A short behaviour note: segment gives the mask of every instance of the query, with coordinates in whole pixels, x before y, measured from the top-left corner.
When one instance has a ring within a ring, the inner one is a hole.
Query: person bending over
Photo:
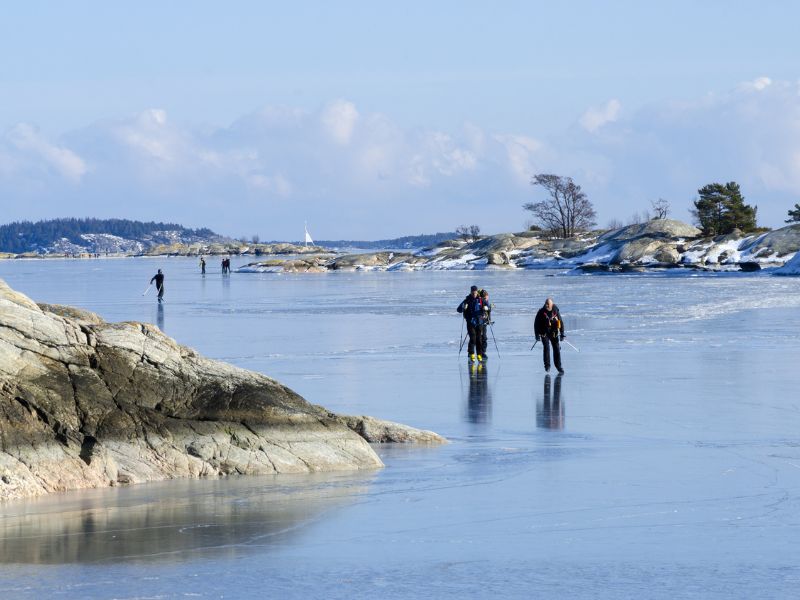
[[[542,341],[544,367],[546,372],[550,370],[550,348],[552,345],[553,362],[557,370],[561,374],[565,373],[561,363],[560,342],[566,337],[564,323],[559,310],[551,298],[547,298],[543,306],[536,314],[534,322],[534,334],[537,340]]]

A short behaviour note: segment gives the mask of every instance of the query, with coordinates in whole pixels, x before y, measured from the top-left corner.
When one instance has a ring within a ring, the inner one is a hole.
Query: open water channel
[[[376,447],[387,467],[375,472],[172,481],[121,488],[72,492],[0,505],[0,598],[411,598],[797,598],[800,575],[800,279],[757,274],[564,276],[552,271],[497,272],[335,273],[316,275],[234,274],[223,277],[214,263],[203,278],[194,259],[159,259],[0,261],[0,278],[36,300],[84,307],[108,319],[156,322],[167,334],[209,356],[270,375],[317,403],[344,414],[367,414],[437,431],[452,442],[442,447]],[[473,283],[490,289],[496,319],[488,366],[473,372],[458,354],[461,318],[454,309]],[[539,346],[532,353],[532,315],[552,295],[564,315],[568,338],[580,351],[564,348],[564,377],[544,374]],[[141,296],[157,267],[166,271],[166,303],[159,309],[152,292]]]

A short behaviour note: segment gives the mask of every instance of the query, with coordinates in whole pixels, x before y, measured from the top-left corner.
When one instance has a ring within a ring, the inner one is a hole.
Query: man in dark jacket
[[[468,349],[468,361],[476,361],[476,348],[479,344],[479,337],[480,333],[479,322],[479,318],[481,315],[481,305],[478,287],[473,285],[469,293],[457,308],[457,312],[462,313],[466,323],[469,338]]]
[[[163,299],[164,291],[164,276],[161,270],[162,269],[158,269],[157,274],[152,277],[150,281],[151,286],[155,282],[158,293],[158,302],[161,303]]]
[[[560,343],[566,337],[564,324],[558,308],[553,302],[552,298],[547,298],[544,305],[536,314],[534,324],[534,332],[536,339],[542,341],[544,366],[545,370],[549,372],[550,368],[550,347],[552,344],[553,354],[553,362],[560,375],[564,373],[561,362]]]

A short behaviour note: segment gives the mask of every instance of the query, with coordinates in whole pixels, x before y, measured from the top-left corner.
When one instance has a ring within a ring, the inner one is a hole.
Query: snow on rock
[[[625,272],[678,267],[718,271],[749,271],[782,266],[800,247],[800,224],[763,234],[745,235],[738,231],[714,238],[702,238],[699,229],[679,221],[663,219],[628,226],[599,234],[595,233],[569,239],[550,238],[538,232],[506,233],[483,237],[469,242],[454,240],[412,253],[379,252],[341,255],[335,257],[314,255],[303,257],[301,261],[277,258],[244,266],[238,272],[291,272],[342,270],[347,271],[388,271],[512,269],[576,269],[580,272]]]
[[[800,252],[796,252],[794,255],[784,266],[777,269],[774,272],[775,275],[795,276],[800,276]]]

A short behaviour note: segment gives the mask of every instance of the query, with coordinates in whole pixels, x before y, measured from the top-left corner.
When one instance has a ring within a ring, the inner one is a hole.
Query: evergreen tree
[[[790,209],[788,212],[789,219],[784,222],[788,223],[793,223],[800,222],[800,204],[795,203],[794,209]]]
[[[698,190],[699,198],[694,201],[694,207],[692,211],[697,223],[705,235],[713,236],[727,234],[738,228],[745,233],[751,232],[757,228],[756,219],[757,207],[745,204],[739,186],[735,181],[724,184],[715,183],[706,185]]]

